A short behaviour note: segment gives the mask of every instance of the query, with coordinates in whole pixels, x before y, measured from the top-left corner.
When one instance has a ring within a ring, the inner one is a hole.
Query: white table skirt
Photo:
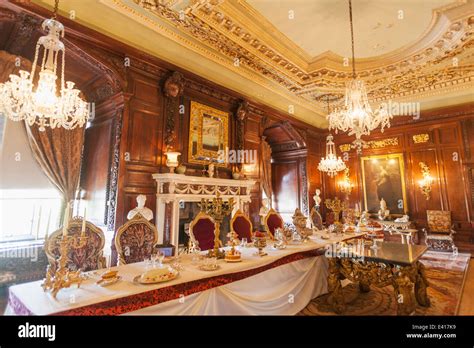
[[[255,256],[255,248],[242,249],[244,261],[240,263],[228,264],[220,259],[221,269],[214,272],[201,271],[191,264],[190,255],[186,255],[182,261],[185,268],[177,279],[169,282],[146,286],[133,284],[133,277],[144,271],[144,263],[124,265],[117,268],[123,280],[116,284],[103,288],[94,284],[98,276],[96,275],[82,284],[80,289],[72,288],[61,290],[55,300],[41,289],[41,281],[22,284],[10,287],[9,305],[4,314],[16,315],[60,315],[175,314],[189,315],[196,314],[208,314],[225,315],[236,314],[249,315],[294,314],[298,312],[313,298],[326,292],[327,263],[324,256],[318,256],[317,250],[324,250],[324,246],[355,236],[345,235],[338,235],[326,241],[314,235],[308,242],[298,246],[289,246],[284,250],[273,250],[269,247],[265,248],[268,256],[262,257]]]
[[[129,313],[131,315],[294,315],[303,309],[313,298],[327,292],[327,259],[323,256],[316,256],[296,261],[271,269],[247,278],[201,292],[179,299],[166,302]]]

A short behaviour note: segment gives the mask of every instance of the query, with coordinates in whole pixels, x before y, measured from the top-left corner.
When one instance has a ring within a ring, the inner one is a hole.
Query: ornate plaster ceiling
[[[254,8],[278,30],[303,49],[308,56],[307,60],[329,51],[344,57],[351,57],[348,5],[347,0],[321,0],[317,1],[301,0],[247,0],[248,4]],[[370,0],[353,0],[353,17],[355,33],[355,47],[356,57],[361,58],[376,56],[387,53],[412,43],[424,34],[433,19],[432,13],[434,9],[453,3],[453,0],[425,0],[421,1],[405,0],[378,1]]]
[[[346,81],[351,77],[350,64],[344,59],[350,48],[350,43],[347,4],[345,0],[102,0],[82,0],[64,4],[63,10],[81,9],[76,15],[80,22],[199,74],[207,78],[286,112],[294,110],[294,116],[317,126],[324,126],[325,104],[328,94],[335,104],[341,102]],[[388,100],[420,102],[422,109],[469,101],[474,87],[474,0],[431,0],[421,1],[403,0],[391,1],[369,0],[354,0],[356,51],[356,66],[359,77],[365,80],[371,102],[375,104]],[[294,10],[294,26],[285,22],[290,10]],[[403,11],[404,20],[398,19],[399,9]],[[42,5],[52,0],[35,0]]]

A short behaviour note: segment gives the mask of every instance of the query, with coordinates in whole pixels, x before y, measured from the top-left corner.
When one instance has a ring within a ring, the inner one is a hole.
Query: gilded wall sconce
[[[431,175],[429,166],[425,163],[423,162],[419,162],[419,166],[420,166],[423,178],[418,182],[423,195],[427,198],[425,199],[429,201],[431,192],[432,184],[434,180]]]
[[[350,180],[349,169],[350,168],[346,168],[344,172],[344,179],[338,182],[339,189],[340,191],[348,196],[350,195],[353,189],[354,185]]]

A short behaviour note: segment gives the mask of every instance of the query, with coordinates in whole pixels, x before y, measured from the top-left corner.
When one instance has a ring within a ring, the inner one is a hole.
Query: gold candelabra
[[[85,233],[86,229],[86,218],[84,213],[80,236],[74,236],[68,235],[69,223],[69,215],[70,207],[68,203],[65,214],[65,220],[63,226],[63,232],[60,240],[59,241],[59,249],[60,255],[54,266],[49,265],[47,269],[46,276],[41,286],[45,292],[50,291],[53,297],[56,298],[57,294],[61,289],[69,287],[74,284],[78,284],[79,288],[82,281],[81,270],[74,271],[70,271],[67,266],[69,259],[68,255],[70,250],[83,248],[87,243],[87,238]],[[45,248],[48,244],[48,238],[45,241]]]
[[[202,199],[200,204],[198,204],[201,210],[213,218],[215,222],[215,228],[214,249],[210,249],[208,253],[208,257],[213,257],[222,258],[226,255],[219,249],[220,245],[220,226],[225,216],[229,215],[232,211],[235,203],[233,198],[229,198],[229,201],[224,201],[220,196],[219,192],[217,192],[216,197],[211,200],[207,199]]]
[[[346,209],[347,207],[347,203],[345,202],[340,201],[337,197],[333,199],[327,199],[325,200],[325,204],[327,208],[334,212],[334,222],[335,226],[340,224],[339,219],[340,212]]]

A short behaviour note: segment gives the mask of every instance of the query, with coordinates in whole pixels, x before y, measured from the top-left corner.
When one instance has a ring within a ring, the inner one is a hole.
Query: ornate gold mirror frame
[[[208,164],[212,162],[219,166],[226,167],[227,163],[219,160],[220,150],[223,154],[228,147],[229,135],[228,136],[229,117],[228,113],[191,100],[190,113],[190,127],[189,136],[188,163]]]

